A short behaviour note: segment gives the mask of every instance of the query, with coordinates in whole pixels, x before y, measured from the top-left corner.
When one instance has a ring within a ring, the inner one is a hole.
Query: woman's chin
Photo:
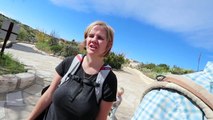
[[[87,54],[90,55],[95,55],[97,53],[93,51],[87,51]]]
[[[97,53],[96,50],[90,49],[88,49],[87,52],[89,54],[93,54]]]

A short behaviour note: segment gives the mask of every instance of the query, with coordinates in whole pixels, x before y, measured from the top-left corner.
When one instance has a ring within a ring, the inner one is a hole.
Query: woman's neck
[[[104,58],[102,57],[98,57],[86,55],[83,61],[82,65],[85,72],[89,74],[94,74],[98,72],[99,72],[100,68],[103,66],[104,62]]]

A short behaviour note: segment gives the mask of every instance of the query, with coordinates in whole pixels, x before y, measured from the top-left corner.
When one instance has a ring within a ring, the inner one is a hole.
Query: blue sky
[[[5,15],[37,29],[44,31],[49,34],[54,31],[56,32],[56,36],[62,38],[69,40],[74,39],[78,41],[82,41],[84,31],[87,25],[96,20],[101,20],[106,22],[114,28],[115,32],[115,38],[114,45],[112,50],[116,53],[123,53],[128,58],[136,60],[144,63],[167,64],[171,66],[175,65],[182,68],[197,70],[198,64],[198,58],[200,54],[201,56],[199,70],[203,70],[207,61],[213,61],[213,12],[213,0],[207,0],[204,1],[200,0],[140,0],[0,0],[0,12]]]

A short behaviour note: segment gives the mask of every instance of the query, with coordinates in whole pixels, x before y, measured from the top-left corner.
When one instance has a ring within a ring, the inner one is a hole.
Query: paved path
[[[5,53],[9,53],[13,55],[13,57],[17,59],[24,64],[30,66],[34,67],[36,69],[36,73],[38,77],[35,84],[21,91],[17,91],[12,93],[4,94],[0,94],[0,120],[25,120],[27,116],[33,108],[40,96],[40,91],[42,87],[48,85],[52,79],[55,71],[54,70],[55,66],[62,61],[61,59],[47,55],[38,53],[31,49],[35,46],[29,44],[19,43],[19,46],[14,45],[14,49],[5,49]],[[120,71],[114,71],[117,76],[118,80],[118,85],[124,87],[125,91],[123,98],[123,101],[118,109],[117,113],[116,113],[118,120],[130,120],[133,114],[139,103],[140,97],[143,90],[143,86],[152,82],[153,81],[142,74],[142,73],[134,69],[126,67]]]

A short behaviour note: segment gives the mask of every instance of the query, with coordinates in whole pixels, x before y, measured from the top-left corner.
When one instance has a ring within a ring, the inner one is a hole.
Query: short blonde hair
[[[93,27],[97,25],[103,27],[106,31],[106,38],[108,42],[107,45],[107,49],[104,53],[104,57],[106,57],[109,53],[111,50],[113,44],[114,38],[114,32],[113,28],[105,23],[106,22],[100,21],[94,21],[96,22],[92,22],[86,29],[84,33],[84,40],[81,45],[81,49],[84,49],[86,46],[86,39],[89,33],[92,29]]]

